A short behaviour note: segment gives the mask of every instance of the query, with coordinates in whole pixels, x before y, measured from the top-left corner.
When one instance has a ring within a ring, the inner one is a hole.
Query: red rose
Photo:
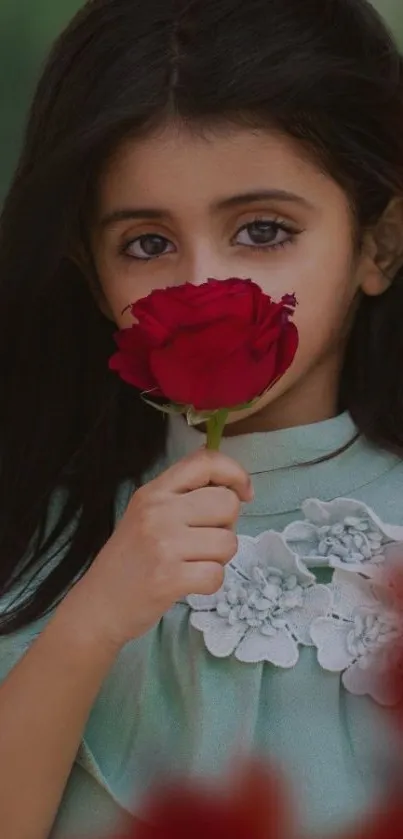
[[[175,787],[155,790],[141,820],[135,819],[132,828],[113,839],[187,839],[191,836],[195,839],[290,839],[294,836],[290,823],[290,815],[284,803],[281,785],[274,773],[264,766],[254,762],[241,767],[231,786],[215,791],[206,787],[185,781]]]
[[[294,295],[287,295],[279,302],[275,302],[250,280],[232,278],[221,281],[211,279],[199,286],[188,284],[155,291],[131,306],[131,313],[138,323],[117,333],[115,337],[119,349],[110,359],[110,368],[118,372],[122,379],[153,396],[160,396],[174,403],[192,406],[201,412],[232,407],[246,403],[260,395],[284,374],[293,360],[298,344],[297,328],[290,320],[296,304]]]
[[[110,839],[186,839],[190,836],[194,839],[314,839],[312,834],[302,833],[298,825],[297,815],[291,795],[286,795],[286,786],[270,767],[255,762],[241,766],[235,783],[225,789],[221,787],[214,792],[194,782],[185,781],[179,786],[154,791],[149,797],[148,805],[141,814],[141,819],[135,817],[132,824]],[[401,839],[403,832],[403,807],[398,793],[393,797],[385,797],[383,807],[363,815],[343,832],[326,832],[327,839]]]

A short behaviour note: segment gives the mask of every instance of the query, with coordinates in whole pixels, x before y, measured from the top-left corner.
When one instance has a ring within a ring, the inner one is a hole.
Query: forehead
[[[172,206],[183,201],[207,203],[221,196],[251,191],[263,186],[275,190],[287,190],[303,194],[340,189],[331,178],[325,174],[301,144],[276,129],[249,129],[230,126],[200,130],[177,123],[167,123],[156,132],[141,138],[126,138],[116,149],[106,163],[100,177],[98,194],[102,209],[108,209],[117,202],[121,204],[136,199]]]

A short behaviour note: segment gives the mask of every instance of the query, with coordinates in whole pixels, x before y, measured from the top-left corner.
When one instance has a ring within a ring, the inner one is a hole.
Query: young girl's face
[[[352,216],[347,196],[334,180],[317,168],[295,141],[277,132],[231,129],[201,134],[171,124],[149,139],[125,141],[108,163],[100,177],[96,217],[92,228],[92,244],[103,295],[101,306],[121,328],[133,323],[126,306],[155,289],[188,282],[198,284],[210,277],[224,279],[232,276],[251,278],[275,299],[294,291],[299,304],[295,316],[301,342],[294,364],[280,382],[251,411],[232,417],[240,431],[289,426],[320,420],[335,414],[339,374],[346,339],[360,289],[375,295],[383,290],[370,254],[356,254]]]

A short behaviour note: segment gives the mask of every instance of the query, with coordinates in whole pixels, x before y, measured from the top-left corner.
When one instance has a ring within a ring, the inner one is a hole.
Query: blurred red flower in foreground
[[[279,782],[275,774],[270,772],[262,765],[256,762],[246,764],[228,792],[214,793],[210,790],[188,786],[165,790],[150,803],[144,814],[145,822],[133,825],[132,832],[120,838],[122,839],[190,839],[238,839],[284,839],[294,835],[288,821]]]
[[[301,834],[292,820],[292,801],[274,771],[261,763],[251,761],[245,763],[228,790],[214,793],[210,790],[185,783],[181,786],[155,791],[141,816],[144,821],[135,820],[129,829],[110,839],[202,839],[311,839],[306,835]],[[360,823],[343,833],[331,836],[327,834],[323,839],[403,839],[403,787],[401,778],[391,779],[395,786],[382,809],[363,817]],[[403,687],[403,637],[393,648],[394,671],[382,676],[393,681],[395,687]],[[403,571],[393,578],[394,602],[399,601],[403,610]],[[403,702],[397,709],[397,736],[401,736],[403,745]]]
[[[130,828],[112,839],[200,839],[310,839],[308,835],[299,833],[289,820],[289,809],[285,805],[284,798],[278,798],[279,787],[275,774],[251,764],[244,772],[244,785],[239,786],[233,796],[220,798],[196,789],[178,789],[156,797],[153,805],[144,815],[148,822],[134,821]],[[327,835],[322,839],[403,839],[403,806],[399,800],[391,798],[382,810],[342,834]]]

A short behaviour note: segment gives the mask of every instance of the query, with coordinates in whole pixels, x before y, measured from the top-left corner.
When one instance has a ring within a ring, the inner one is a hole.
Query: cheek
[[[142,297],[147,295],[151,289],[142,286],[145,284],[136,283],[136,290],[134,290],[133,280],[126,276],[116,269],[109,268],[99,263],[97,265],[98,276],[102,292],[104,307],[108,310],[108,315],[116,324],[120,328],[125,328],[131,326],[133,322],[128,306]]]
[[[106,247],[94,237],[92,244],[94,259],[100,290],[100,307],[109,318],[114,321],[118,328],[125,328],[132,325],[132,318],[128,309],[128,305],[144,295],[140,293],[134,293],[133,286],[133,279],[122,263],[111,257],[106,251]]]
[[[329,275],[324,272],[319,281],[307,283],[307,287],[297,297],[299,302],[295,315],[295,322],[299,331],[300,341],[300,349],[299,356],[312,356],[343,340],[346,326],[349,322],[356,295],[356,290],[350,264],[343,266],[340,274]]]
[[[135,267],[129,262],[124,264],[120,263],[113,265],[99,258],[96,263],[98,276],[104,301],[110,316],[119,328],[125,328],[132,325],[133,320],[128,307],[137,301],[147,296],[155,289],[164,288],[169,284],[165,275],[161,274],[151,274],[146,265],[143,269],[141,265]]]
[[[292,366],[274,388],[266,394],[262,398],[253,408],[230,416],[230,422],[235,422],[248,416],[257,413],[297,384],[313,367],[327,356],[342,351],[345,333],[355,306],[356,291],[352,261],[348,255],[343,261],[338,253],[338,265],[334,259],[331,274],[329,270],[329,264],[319,272],[316,265],[316,270],[296,272],[297,280],[293,286],[299,301],[294,318],[299,334],[299,347]],[[281,293],[285,293],[286,286],[278,288]]]
[[[112,309],[112,313],[113,319],[119,329],[124,329],[132,326],[134,321],[129,309],[127,308],[128,304],[126,303],[124,308],[118,308]],[[133,298],[132,303],[137,302]]]
[[[300,337],[300,346],[295,363],[297,367],[305,366],[308,361],[326,350],[335,342],[343,340],[343,333],[356,296],[357,284],[355,277],[355,255],[348,217],[337,213],[334,218],[301,239],[301,248],[294,251],[293,270],[289,272],[289,283],[296,295],[298,303],[295,314],[295,322],[298,328]]]
[[[107,314],[114,322],[119,329],[123,329],[132,325],[133,320],[128,307],[129,302],[135,302],[135,299],[131,299],[122,293],[119,287],[115,287],[113,283],[102,283],[103,307]]]

